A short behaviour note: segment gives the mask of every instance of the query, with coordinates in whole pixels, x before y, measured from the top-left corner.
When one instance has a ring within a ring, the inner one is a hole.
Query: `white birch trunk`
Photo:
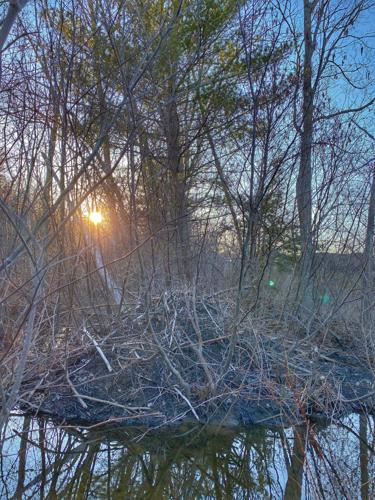
[[[91,247],[95,258],[95,262],[100,276],[103,282],[107,289],[110,293],[116,305],[120,306],[122,302],[122,293],[120,289],[117,285],[110,272],[107,268],[105,264],[100,250],[90,236],[86,228],[84,228],[84,235],[87,245]]]

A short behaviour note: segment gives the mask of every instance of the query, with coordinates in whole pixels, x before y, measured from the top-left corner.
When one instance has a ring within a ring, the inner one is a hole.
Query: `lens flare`
[[[91,223],[92,223],[95,225],[101,224],[103,221],[103,214],[97,211],[91,211],[93,212],[89,212],[88,217]]]

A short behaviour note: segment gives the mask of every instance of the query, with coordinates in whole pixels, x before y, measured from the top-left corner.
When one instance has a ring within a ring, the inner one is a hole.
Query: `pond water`
[[[374,452],[375,438],[374,419],[366,416],[351,415],[340,422],[323,427],[275,428],[258,427],[245,431],[232,430],[209,427],[185,427],[170,429],[157,434],[140,429],[120,428],[98,432],[93,429],[58,425],[49,420],[14,415],[3,433],[0,468],[0,499],[7,499],[161,499],[249,499],[286,498],[369,499],[375,497],[375,463]]]

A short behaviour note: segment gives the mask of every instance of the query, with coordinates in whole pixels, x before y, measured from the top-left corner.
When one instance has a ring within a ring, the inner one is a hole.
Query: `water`
[[[255,427],[249,431],[226,430],[209,427],[183,427],[154,434],[138,429],[121,429],[100,432],[82,428],[56,425],[52,421],[14,415],[3,433],[0,467],[0,499],[63,499],[247,499],[288,498],[367,499],[375,497],[375,462],[374,455],[375,433],[373,418],[353,414],[338,424],[308,430],[305,426],[292,429]]]

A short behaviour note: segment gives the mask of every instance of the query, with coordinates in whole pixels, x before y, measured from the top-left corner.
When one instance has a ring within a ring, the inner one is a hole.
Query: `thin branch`
[[[344,114],[355,113],[362,111],[368,108],[374,104],[375,102],[375,98],[374,98],[370,100],[370,101],[363,105],[359,107],[355,108],[350,108],[338,111],[337,112],[326,115],[322,115],[314,119],[315,122],[323,120],[327,120]]]

